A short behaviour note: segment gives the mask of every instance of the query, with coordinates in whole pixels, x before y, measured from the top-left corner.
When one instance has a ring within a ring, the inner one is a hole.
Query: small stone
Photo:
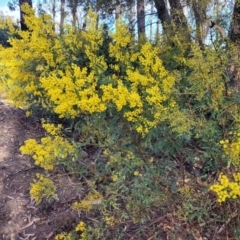
[[[81,158],[87,158],[89,155],[86,151],[82,150],[81,153]]]

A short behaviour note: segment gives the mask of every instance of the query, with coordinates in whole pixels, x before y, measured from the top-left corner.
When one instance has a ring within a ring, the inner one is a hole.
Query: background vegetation
[[[239,177],[240,133],[238,52],[239,2],[225,9],[221,2],[199,1],[188,1],[184,13],[183,6],[177,1],[168,1],[172,10],[168,10],[165,1],[154,1],[157,16],[162,24],[152,29],[157,33],[148,35],[145,26],[145,7],[151,7],[153,2],[136,1],[116,2],[113,9],[103,1],[97,1],[94,6],[85,5],[80,1],[69,1],[67,7],[63,9],[64,1],[60,1],[60,22],[58,26],[55,19],[56,2],[52,1],[52,17],[43,10],[43,2],[38,15],[29,5],[21,3],[21,28],[14,26],[8,18],[1,18],[2,33],[8,32],[8,43],[2,45],[0,51],[0,85],[1,93],[13,106],[24,108],[27,115],[37,116],[47,134],[40,141],[30,139],[20,148],[21,152],[32,156],[36,164],[46,170],[45,175],[38,175],[31,186],[30,195],[39,205],[46,201],[49,205],[58,199],[54,182],[54,173],[56,168],[61,168],[72,178],[76,179],[86,187],[87,191],[72,203],[72,208],[79,212],[79,223],[73,231],[58,233],[54,239],[215,239],[219,237],[240,238],[239,211],[240,182]],[[83,25],[78,24],[75,10],[76,6],[81,6],[83,11],[88,9]],[[109,19],[114,12],[114,26],[111,31],[103,18]],[[137,15],[128,15],[123,10],[134,7],[137,11]],[[65,9],[71,12],[72,22],[67,22]],[[226,20],[225,15],[228,11],[232,12],[232,21]],[[135,229],[130,236],[127,230],[131,224]],[[229,28],[229,37],[224,33]],[[135,28],[134,19],[138,20]]]

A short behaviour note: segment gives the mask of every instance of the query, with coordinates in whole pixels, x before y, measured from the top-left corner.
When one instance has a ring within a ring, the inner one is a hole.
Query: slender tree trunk
[[[121,5],[119,1],[120,0],[116,0],[115,3],[115,19],[118,19],[121,13]]]
[[[138,31],[138,35],[139,39],[141,37],[145,37],[145,4],[144,0],[137,0],[137,21]]]
[[[153,1],[151,1],[151,11],[150,15],[151,13],[150,18],[150,31],[149,35],[151,36],[149,36],[151,41],[153,38],[153,23],[152,25],[153,19],[153,11],[154,13],[153,8]]]
[[[21,7],[24,3],[28,3],[31,8],[32,8],[32,0],[19,0],[20,12],[20,22],[21,30],[26,31],[28,30],[28,28],[24,20],[24,14],[21,8]]]
[[[129,30],[132,32],[130,33],[134,33],[134,24],[136,20],[136,16],[135,5],[135,0],[130,0],[126,3],[128,4],[129,14]]]
[[[60,13],[60,34],[64,33],[63,32],[64,27],[65,13],[65,0],[61,0]]]
[[[77,18],[77,7],[76,5],[74,9],[72,9],[72,25],[75,29],[76,28]]]
[[[167,7],[167,1],[165,0],[154,0],[155,5],[157,12],[158,17],[161,22],[163,26],[163,29],[165,24],[170,24],[171,22],[171,18],[170,13]]]
[[[72,20],[72,25],[75,29],[76,28],[77,18],[77,14],[78,0],[68,0],[70,9],[71,10]]]
[[[56,16],[56,0],[52,0],[52,11],[53,25],[53,30],[55,30],[55,26]]]
[[[204,33],[205,23],[207,18],[206,13],[207,8],[207,4],[203,2],[199,2],[198,0],[193,0],[192,3],[192,7],[194,14],[196,25],[196,37],[200,47],[202,48],[200,49],[204,49]]]

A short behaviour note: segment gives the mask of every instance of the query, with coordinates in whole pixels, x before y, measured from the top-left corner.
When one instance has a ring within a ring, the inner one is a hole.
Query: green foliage
[[[2,75],[0,79],[1,92],[16,107],[24,107],[28,114],[43,112],[42,116],[47,116],[42,125],[48,134],[39,141],[30,138],[20,149],[22,153],[32,155],[35,163],[50,172],[60,165],[66,169],[70,176],[75,177],[86,184],[86,195],[73,204],[72,208],[83,214],[98,214],[99,220],[79,224],[72,232],[58,234],[55,239],[123,239],[128,235],[129,222],[138,227],[135,236],[142,240],[144,235],[163,239],[180,237],[194,239],[196,232],[206,235],[210,239],[216,236],[211,232],[223,224],[231,224],[237,215],[231,215],[231,211],[238,212],[234,207],[235,202],[226,202],[224,215],[219,209],[224,207],[216,202],[216,197],[209,190],[215,175],[220,171],[236,170],[231,162],[239,156],[238,142],[239,108],[238,93],[234,91],[225,73],[229,63],[228,54],[233,51],[220,45],[206,47],[204,51],[190,41],[179,31],[175,36],[169,31],[160,42],[154,45],[150,42],[138,43],[132,39],[124,23],[120,19],[116,23],[115,31],[109,32],[101,26],[97,27],[97,18],[93,11],[88,12],[86,30],[77,32],[67,25],[63,34],[59,37],[52,29],[49,16],[43,15],[37,18],[30,9],[26,8],[26,22],[31,32],[22,32],[12,28],[22,39],[10,38],[11,48],[1,49],[0,54]],[[57,198],[54,194],[57,188],[50,179],[41,176],[40,182],[33,183],[31,190],[32,197],[39,203],[47,196]],[[176,226],[186,226],[183,232]],[[231,235],[238,234],[233,228]],[[84,151],[89,153],[87,160]]]

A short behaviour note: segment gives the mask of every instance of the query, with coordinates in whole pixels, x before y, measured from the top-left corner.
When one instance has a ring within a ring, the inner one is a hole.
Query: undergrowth
[[[97,16],[90,10],[86,20],[87,24],[85,31],[73,29],[66,24],[64,34],[59,35],[54,31],[48,15],[35,16],[33,10],[25,6],[26,19],[30,32],[21,31],[11,26],[10,22],[2,21],[1,26],[9,29],[10,47],[0,49],[0,85],[1,93],[13,106],[25,108],[27,115],[35,115],[42,119],[42,125],[47,134],[40,141],[28,139],[20,149],[22,153],[31,155],[37,165],[46,170],[46,175],[38,175],[31,185],[30,195],[38,205],[44,200],[57,201],[57,186],[51,177],[59,166],[63,167],[69,176],[86,185],[86,193],[74,202],[70,208],[79,213],[79,222],[72,231],[56,233],[55,239],[197,239],[205,238],[214,239],[218,236],[240,237],[239,228],[239,198],[240,194],[239,177],[239,93],[232,87],[226,72],[229,61],[229,54],[234,54],[234,47],[225,47],[221,44],[206,47],[204,51],[196,44],[188,41],[180,30],[173,38],[170,31],[154,43],[147,41],[139,43],[132,37],[123,21],[117,20],[114,32],[103,30],[103,26],[96,24]],[[85,152],[89,154],[88,158],[84,157]]]

